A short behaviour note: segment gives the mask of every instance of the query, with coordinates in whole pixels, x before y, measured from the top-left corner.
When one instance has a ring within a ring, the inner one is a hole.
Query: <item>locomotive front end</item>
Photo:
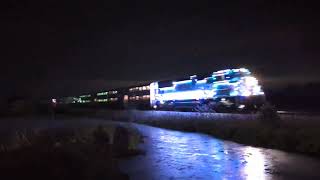
[[[248,69],[241,68],[239,69],[230,69],[218,71],[204,76],[198,76],[194,75],[189,77],[190,78],[174,81],[170,81],[154,82],[150,84],[150,105],[155,109],[171,109],[175,110],[183,108],[202,109],[211,110],[215,112],[224,112],[234,110],[257,109],[264,103],[265,99],[264,93],[258,81],[251,73]]]

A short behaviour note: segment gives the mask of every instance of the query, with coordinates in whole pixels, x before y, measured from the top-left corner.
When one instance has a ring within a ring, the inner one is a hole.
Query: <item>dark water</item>
[[[164,179],[247,179],[251,180],[266,179],[320,179],[320,160],[296,154],[282,152],[282,151],[252,147],[218,139],[202,134],[181,132],[152,127],[141,125],[134,125],[146,136],[145,143],[141,145],[141,148],[146,150],[146,155],[142,156],[134,157],[130,159],[121,161],[120,166],[122,170],[130,175],[130,179],[134,179],[138,180],[145,179],[153,179],[157,180]]]

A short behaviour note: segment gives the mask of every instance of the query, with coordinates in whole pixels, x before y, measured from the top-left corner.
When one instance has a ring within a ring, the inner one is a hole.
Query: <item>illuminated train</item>
[[[153,82],[151,84],[134,87],[114,89],[112,90],[90,94],[87,94],[76,97],[67,97],[56,100],[57,104],[65,105],[91,107],[103,107],[113,109],[133,109],[131,108],[140,109],[178,110],[188,110],[210,112],[220,112],[249,111],[258,109],[261,105],[265,103],[265,95],[258,81],[251,73],[248,69],[242,68],[238,69],[229,69],[201,75],[194,75],[187,78],[176,80]]]

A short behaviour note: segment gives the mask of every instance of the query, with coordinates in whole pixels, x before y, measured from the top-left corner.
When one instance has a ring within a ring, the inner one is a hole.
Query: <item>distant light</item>
[[[237,108],[242,109],[246,106],[242,104],[242,105],[237,106],[239,107]]]
[[[50,100],[52,101],[52,103],[56,104],[57,102],[57,100],[55,99]]]

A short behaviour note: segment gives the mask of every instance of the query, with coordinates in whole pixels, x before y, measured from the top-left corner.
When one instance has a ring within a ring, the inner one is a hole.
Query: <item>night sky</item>
[[[320,38],[319,9],[316,4],[292,0],[281,1],[277,0],[266,0],[240,1],[236,3],[220,0],[203,1],[199,0],[191,1],[154,1],[149,0],[136,2],[119,0],[107,1],[87,1],[83,0],[73,1],[48,1],[42,0],[22,1],[14,0],[2,5],[5,9],[1,11],[1,42],[2,46],[0,79],[2,96],[27,95],[41,97],[71,95],[77,93],[88,92],[111,87],[118,87],[155,80],[172,78],[204,72],[209,72],[226,68],[247,67],[256,73],[260,79],[275,86],[284,85],[294,82],[299,83],[303,81],[320,81],[320,59],[319,44]]]

